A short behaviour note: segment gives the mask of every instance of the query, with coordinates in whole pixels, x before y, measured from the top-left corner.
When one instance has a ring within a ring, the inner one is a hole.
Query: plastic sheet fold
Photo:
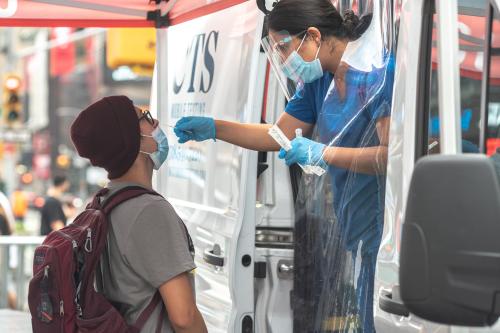
[[[395,56],[393,50],[390,11],[391,1],[379,0],[370,4],[372,12],[371,24],[360,38],[348,44],[327,94],[321,111],[317,116],[315,130],[312,139],[325,144],[324,159],[328,157],[329,167],[325,176],[305,175],[300,178],[298,195],[296,200],[295,253],[295,277],[293,297],[294,311],[294,332],[359,332],[370,333],[375,331],[373,320],[374,282],[377,257],[383,230],[386,170],[395,63]]]

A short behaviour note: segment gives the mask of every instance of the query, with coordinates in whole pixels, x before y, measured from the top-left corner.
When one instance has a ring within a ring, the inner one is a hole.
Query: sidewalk
[[[0,332],[30,333],[32,332],[31,321],[31,316],[29,312],[15,311],[8,309],[0,309]]]

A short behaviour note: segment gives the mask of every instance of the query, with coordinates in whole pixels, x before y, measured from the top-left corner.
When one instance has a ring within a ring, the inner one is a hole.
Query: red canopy
[[[156,23],[147,20],[147,12],[156,10],[155,0],[117,0],[113,1],[105,0],[0,0],[0,26],[11,27],[25,26],[36,27],[140,27],[153,27]],[[245,0],[178,0],[169,15],[171,24],[176,24],[226,8],[247,1]],[[1,14],[7,10],[9,3],[18,5],[12,16],[4,18]]]
[[[459,54],[461,76],[477,80],[481,80],[482,76],[484,43],[485,37],[485,17],[463,15],[459,15],[459,30],[460,56]],[[500,57],[494,55],[491,59],[491,72],[490,83],[496,85],[500,85]],[[493,48],[499,48],[500,42],[496,37],[500,35],[500,25],[498,20],[494,20],[493,29]],[[437,37],[437,32],[434,27],[433,34],[433,44],[432,54],[433,68],[436,69],[438,56],[435,42]]]

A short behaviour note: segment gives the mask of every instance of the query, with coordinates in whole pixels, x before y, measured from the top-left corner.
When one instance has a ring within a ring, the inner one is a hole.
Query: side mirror
[[[425,157],[419,160],[415,167],[410,186],[405,217],[403,226],[400,259],[400,289],[403,302],[411,312],[422,318],[443,324],[469,326],[483,326],[492,325],[500,316],[500,186],[492,161],[485,156],[468,154],[466,155],[437,155]]]

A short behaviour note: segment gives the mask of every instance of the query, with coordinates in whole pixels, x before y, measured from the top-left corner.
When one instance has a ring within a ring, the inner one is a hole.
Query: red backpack
[[[87,333],[111,333],[116,332],[139,333],[145,323],[161,300],[161,295],[157,292],[147,307],[133,325],[128,325],[123,317],[103,295],[95,290],[94,284],[96,269],[107,239],[109,215],[114,208],[126,201],[147,193],[157,195],[158,193],[139,187],[128,187],[118,191],[101,204],[101,197],[108,193],[108,189],[103,189],[97,193],[92,201],[73,223],[60,230],[52,232],[46,237],[42,245],[35,249],[33,271],[34,277],[30,280],[28,299],[30,311],[32,316],[32,327],[34,333],[74,333],[78,332]],[[157,333],[161,330],[163,315],[161,310],[157,327]]]

